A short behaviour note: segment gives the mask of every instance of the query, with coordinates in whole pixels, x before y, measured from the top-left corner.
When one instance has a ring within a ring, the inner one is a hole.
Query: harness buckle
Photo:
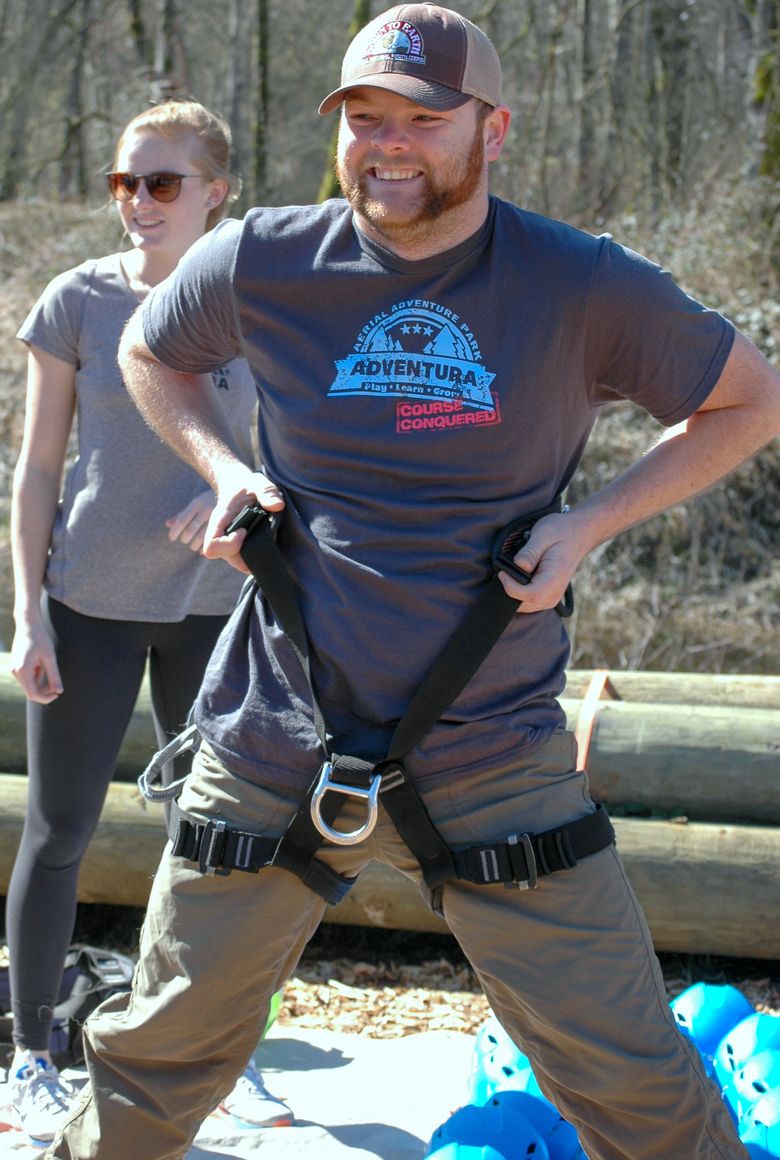
[[[326,761],[322,765],[316,785],[311,798],[310,810],[313,824],[322,836],[338,845],[351,845],[359,843],[373,831],[378,817],[378,796],[380,791],[382,778],[381,774],[374,775],[368,788],[343,784],[332,779],[333,763]],[[355,830],[346,832],[334,829],[323,818],[321,813],[324,796],[329,791],[339,793],[351,797],[365,799],[367,811],[366,822]]]
[[[537,862],[532,842],[528,833],[508,835],[507,844],[511,846],[521,845],[523,850],[527,870],[528,878],[507,883],[510,888],[517,888],[521,890],[535,889],[538,884]]]
[[[210,821],[204,826],[200,841],[199,856],[199,869],[202,874],[209,876],[219,875],[226,876],[230,874],[230,869],[222,866],[222,860],[224,855],[227,836],[227,824],[223,821]]]

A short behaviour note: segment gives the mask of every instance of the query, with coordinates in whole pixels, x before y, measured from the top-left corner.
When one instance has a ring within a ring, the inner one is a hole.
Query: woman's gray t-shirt
[[[124,326],[138,304],[125,279],[118,253],[83,263],[53,279],[18,331],[18,337],[75,367],[77,458],[68,468],[52,534],[45,586],[53,598],[86,615],[120,620],[174,622],[188,615],[225,615],[233,609],[243,582],[242,575],[221,561],[208,561],[180,541],[170,542],[165,523],[207,488],[202,478],[169,449],[146,425],[128,394],[117,366],[117,348]],[[228,360],[212,373],[213,384],[242,453],[250,460],[257,390],[246,362]]]
[[[344,200],[318,206],[252,210],[242,222],[225,222],[189,252],[172,278],[150,295],[143,311],[146,339],[159,360],[181,371],[202,371],[243,354],[254,371],[260,397],[262,461],[288,500],[279,541],[296,581],[314,656],[314,680],[335,751],[380,759],[414,689],[490,577],[490,552],[495,534],[512,519],[547,506],[567,488],[600,406],[616,399],[632,400],[669,426],[689,416],[712,391],[732,346],[733,328],[722,316],[689,298],[656,265],[602,237],[595,237],[492,198],[484,227],[460,246],[427,260],[407,262],[360,235]],[[260,594],[246,592],[223,635],[207,672],[195,715],[201,729],[227,766],[246,779],[301,787],[311,782],[322,756],[312,722],[308,691],[296,657]],[[564,622],[552,611],[516,617],[480,669],[406,763],[410,775],[419,780],[512,762],[565,721],[559,702],[569,650]]]

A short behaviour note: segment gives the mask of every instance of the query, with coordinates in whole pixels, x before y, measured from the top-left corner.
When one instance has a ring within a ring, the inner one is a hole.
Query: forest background
[[[492,192],[595,233],[606,232],[667,268],[690,293],[725,313],[775,362],[780,351],[780,0],[463,0],[457,7],[489,33],[504,59],[505,99],[515,114],[509,144],[492,170]],[[118,133],[130,116],[165,95],[193,95],[224,114],[233,126],[236,166],[245,181],[237,215],[253,204],[304,203],[339,194],[332,173],[334,118],[317,117],[317,104],[338,80],[341,56],[354,30],[386,7],[380,0],[101,0],[0,0],[0,430],[0,546],[7,548],[11,477],[22,433],[24,402],[24,348],[13,336],[33,301],[55,273],[122,245],[116,214],[106,201],[104,178]],[[780,449],[777,441],[721,485],[595,551],[578,572],[572,665],[620,668],[771,673],[780,654]],[[569,497],[573,502],[607,480],[654,442],[661,429],[642,413],[622,403],[604,411]],[[0,643],[10,644],[11,584],[7,550],[0,553]]]

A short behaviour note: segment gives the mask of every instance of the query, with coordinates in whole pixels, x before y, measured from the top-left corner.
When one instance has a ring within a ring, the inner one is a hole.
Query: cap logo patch
[[[416,64],[426,64],[426,58],[423,52],[423,39],[416,26],[405,20],[394,20],[386,23],[375,33],[363,56],[363,60],[367,61],[385,57]]]

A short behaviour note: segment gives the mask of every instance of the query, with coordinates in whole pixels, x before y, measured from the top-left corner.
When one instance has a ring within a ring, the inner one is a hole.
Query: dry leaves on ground
[[[392,958],[370,962],[350,957],[305,957],[285,989],[279,1024],[362,1034],[376,1039],[403,1036],[430,1030],[446,1030],[475,1034],[491,1013],[473,970],[455,955],[447,954],[419,962],[397,962]],[[780,1015],[780,980],[775,963],[758,964],[740,960],[692,960],[687,956],[661,956],[668,996],[670,1000],[694,982],[730,983],[740,989],[756,1009]]]
[[[287,985],[278,1020],[280,1024],[363,1034],[375,1038],[388,1038],[435,1030],[475,1033],[489,1015],[488,1005],[470,968],[443,958],[417,964],[371,963],[348,960],[320,960],[302,964]]]

